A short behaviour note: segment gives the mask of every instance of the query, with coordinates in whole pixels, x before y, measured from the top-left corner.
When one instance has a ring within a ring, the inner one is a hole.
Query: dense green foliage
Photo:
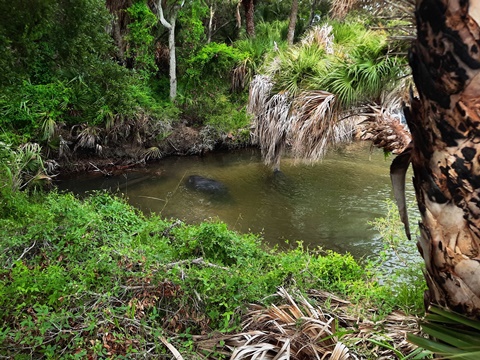
[[[346,108],[363,100],[376,101],[381,93],[398,76],[400,62],[387,54],[386,33],[368,30],[369,19],[349,18],[344,23],[327,19],[328,4],[300,2],[299,15],[299,19],[296,32],[297,44],[289,49],[285,42],[288,25],[289,4],[267,2],[256,4],[256,38],[247,37],[234,23],[235,4],[227,2],[188,2],[180,9],[176,34],[178,91],[177,102],[171,103],[169,99],[169,65],[166,29],[160,24],[155,7],[147,1],[117,2],[98,0],[73,0],[51,1],[24,0],[20,2],[2,2],[0,28],[0,65],[3,70],[0,76],[0,140],[18,145],[28,142],[39,142],[49,157],[63,156],[59,149],[62,139],[69,141],[72,152],[105,151],[108,147],[133,143],[143,150],[159,146],[159,139],[164,139],[171,123],[180,117],[186,125],[198,127],[209,125],[214,141],[248,129],[252,119],[246,114],[248,84],[255,74],[270,69],[277,90],[294,94],[303,89],[325,90],[337,94]],[[312,25],[319,26],[331,23],[334,28],[335,54],[326,54],[320,43],[305,43],[305,35],[311,32]],[[242,136],[242,142],[248,142],[248,137]],[[212,27],[207,27],[212,14]],[[86,133],[95,137],[86,139]]]
[[[1,327],[0,332],[0,352],[4,355],[20,358],[20,354],[49,357],[62,352],[64,359],[90,355],[125,354],[144,351],[148,345],[157,344],[156,352],[162,351],[158,341],[158,335],[177,334],[176,344],[184,353],[190,351],[181,338],[216,330],[224,332],[238,329],[241,314],[250,302],[262,302],[279,287],[328,290],[354,300],[359,310],[376,307],[379,316],[397,308],[411,309],[413,299],[394,296],[398,289],[380,285],[376,279],[378,275],[367,270],[349,255],[341,255],[328,251],[304,249],[300,244],[291,251],[265,250],[257,236],[229,231],[224,223],[209,222],[198,225],[187,225],[178,221],[168,221],[156,216],[146,217],[121,200],[101,192],[81,201],[71,195],[54,192],[29,196],[23,192],[13,193],[3,187],[0,226],[1,251],[0,290]]]
[[[371,31],[359,19],[351,19],[347,22],[330,21],[307,31],[300,43],[279,52],[278,56],[266,60],[262,71],[273,79],[274,85],[273,92],[286,92],[295,97],[302,91],[315,90],[321,90],[329,92],[335,95],[340,106],[345,110],[368,102],[372,103],[379,102],[382,92],[391,90],[405,70],[405,59],[388,55],[389,47],[387,40],[387,33],[383,31]]]

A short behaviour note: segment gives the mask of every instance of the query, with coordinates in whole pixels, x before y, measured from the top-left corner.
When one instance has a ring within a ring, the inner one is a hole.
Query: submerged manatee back
[[[228,188],[222,183],[216,180],[208,178],[198,175],[192,175],[188,177],[186,183],[187,187],[194,190],[209,194],[216,195],[226,195],[228,192]]]

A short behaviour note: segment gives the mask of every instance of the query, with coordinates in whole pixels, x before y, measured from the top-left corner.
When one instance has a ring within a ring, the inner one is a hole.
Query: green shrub
[[[246,56],[246,54],[242,53],[237,49],[222,43],[218,43],[212,42],[204,46],[192,57],[187,62],[189,67],[186,71],[187,76],[195,83],[197,83],[204,77],[214,78],[216,79],[228,77],[229,73],[237,63],[241,62]]]

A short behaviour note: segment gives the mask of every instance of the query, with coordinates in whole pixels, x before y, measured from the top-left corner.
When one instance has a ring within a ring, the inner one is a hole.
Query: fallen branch
[[[25,249],[24,250],[20,257],[15,261],[17,261],[21,260],[30,250],[34,248],[36,244],[36,239],[33,244],[29,247]]]
[[[159,338],[166,347],[170,350],[177,360],[184,360],[184,359],[177,349],[162,336],[159,336]]]
[[[203,258],[196,258],[198,259],[188,260],[183,260],[171,263],[166,265],[166,268],[169,269],[179,265],[189,264],[200,265],[215,268],[226,270],[230,270],[226,267],[223,267],[212,263],[206,262],[205,262]]]

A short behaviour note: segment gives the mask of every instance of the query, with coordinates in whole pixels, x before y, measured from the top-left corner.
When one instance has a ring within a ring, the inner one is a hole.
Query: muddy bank
[[[251,146],[249,131],[243,130],[235,134],[231,133],[225,134],[217,131],[210,127],[198,127],[190,126],[180,123],[173,126],[168,130],[168,135],[158,141],[147,140],[143,142],[139,137],[131,136],[121,141],[96,143],[95,146],[85,147],[77,146],[80,140],[78,135],[72,135],[72,131],[66,132],[60,137],[64,150],[52,153],[49,160],[53,165],[57,173],[91,172],[89,171],[101,172],[105,175],[110,175],[134,167],[143,166],[148,163],[154,162],[171,155],[200,155],[212,151],[222,149],[230,149]]]

